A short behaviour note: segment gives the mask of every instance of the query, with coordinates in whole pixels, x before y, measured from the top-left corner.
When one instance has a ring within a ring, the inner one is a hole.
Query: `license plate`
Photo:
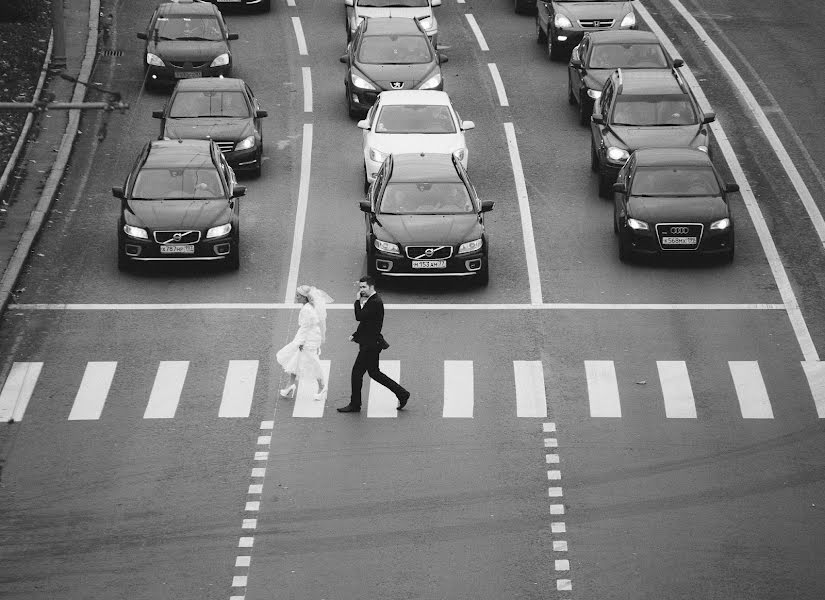
[[[199,71],[176,71],[174,74],[175,78],[183,79],[188,78],[198,78],[202,77],[202,73]]]
[[[697,237],[679,236],[662,236],[662,245],[697,245]]]
[[[194,254],[194,245],[164,245],[160,246],[160,254]]]
[[[446,260],[412,260],[412,268],[417,269],[441,269],[446,268]]]

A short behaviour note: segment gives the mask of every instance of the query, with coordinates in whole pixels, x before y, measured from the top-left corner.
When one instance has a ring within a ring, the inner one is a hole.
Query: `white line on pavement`
[[[174,418],[188,371],[189,361],[161,361],[158,367],[152,390],[144,414],[144,419],[161,418]]]
[[[313,92],[312,84],[311,71],[311,67],[302,67],[303,90],[304,98],[304,112],[313,112],[313,100],[312,96]]]
[[[308,55],[307,47],[302,27],[301,21],[299,17],[293,17],[291,18],[297,41],[298,45],[299,55]]]
[[[224,385],[223,394],[219,410],[219,417],[226,418],[244,418],[249,416],[253,399],[259,361],[255,360],[233,360],[229,362]]]
[[[504,85],[497,67],[495,63],[488,63],[488,67],[490,71],[497,93],[500,105],[503,106],[509,106],[509,104]]]
[[[43,362],[14,362],[0,394],[0,422],[5,422],[11,419],[17,422],[21,421],[31,397],[43,365]]]
[[[442,417],[447,418],[472,418],[474,406],[474,392],[473,361],[461,360],[444,360],[444,393]]]
[[[105,362],[88,362],[82,380],[69,415],[68,420],[94,420],[99,419],[104,405],[116,370],[117,362],[109,361]]]
[[[542,293],[532,221],[527,190],[513,124],[507,121],[504,125],[515,183],[521,219],[522,232],[525,250],[531,300],[534,305],[542,303]]]
[[[721,125],[714,121],[710,126],[716,142],[725,158],[734,177],[739,183],[741,196],[758,235],[795,334],[805,361],[818,361],[819,357],[778,252],[764,218],[742,167]],[[677,55],[677,49],[643,5],[637,2],[636,9],[671,55]],[[703,111],[710,110],[710,105],[701,87],[690,69],[685,65],[681,70],[696,96]]]
[[[746,419],[773,419],[774,417],[766,388],[757,361],[729,361],[729,367],[736,391],[741,411],[742,417]]]
[[[811,389],[817,412],[818,418],[825,418],[825,363],[817,361],[815,362],[802,362],[803,368]]]
[[[315,400],[315,396],[317,392],[317,382],[313,380],[304,380],[303,382],[299,382],[295,396],[292,416],[304,418],[320,418],[324,416],[325,401],[321,400]],[[329,360],[321,360],[321,366],[325,381],[329,383],[329,373],[331,364]]]
[[[591,417],[621,418],[621,409],[619,393],[615,370],[613,361],[585,361],[585,366]]]
[[[685,361],[657,361],[657,367],[661,384],[666,415],[667,418],[696,418],[695,402]]]
[[[290,264],[285,294],[285,303],[290,304],[294,298],[298,278],[308,202],[309,181],[311,165],[313,126],[310,122],[303,125],[303,137],[297,206]]]
[[[395,395],[390,390],[379,383],[369,380],[369,391],[367,407],[367,417],[376,418],[397,418],[397,411],[398,401]],[[379,363],[379,369],[389,377],[400,384],[400,360],[381,360]]]
[[[513,361],[516,395],[517,417],[536,417],[543,418],[547,416],[547,406],[544,381],[543,367],[541,361]]]
[[[488,51],[489,48],[479,27],[473,15],[469,14],[464,14],[475,36],[482,51]]]
[[[295,1],[296,0],[287,0],[287,6],[291,7],[295,7],[296,6]]]

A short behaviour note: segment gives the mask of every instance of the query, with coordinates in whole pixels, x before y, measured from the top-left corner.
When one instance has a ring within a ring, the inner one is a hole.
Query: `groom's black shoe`
[[[345,405],[347,406],[337,408],[337,411],[343,413],[356,412],[360,412],[361,408],[360,406],[356,406],[350,403],[351,404]]]
[[[405,391],[403,395],[398,398],[399,402],[397,409],[399,410],[403,409],[406,405],[410,397],[410,393],[409,391]]]

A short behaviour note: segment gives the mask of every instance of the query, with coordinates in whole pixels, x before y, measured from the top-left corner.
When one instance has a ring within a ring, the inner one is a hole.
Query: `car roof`
[[[198,168],[206,166],[214,167],[212,156],[212,142],[208,140],[201,140],[188,139],[184,140],[155,140],[150,143],[150,150],[142,168],[169,168],[179,167]]]
[[[215,5],[205,2],[189,2],[184,0],[180,2],[169,2],[161,3],[158,8],[160,15],[168,15],[172,14],[179,15],[211,15],[219,12]]]
[[[413,104],[428,105],[450,105],[451,103],[448,95],[446,92],[434,90],[388,90],[380,92],[381,102],[384,105],[409,105]]]
[[[364,27],[364,35],[414,34],[417,35],[426,35],[420,28],[418,22],[412,18],[406,17],[377,17],[375,18],[367,18]]]
[[[177,82],[176,90],[231,90],[236,89],[243,90],[245,85],[243,80],[238,78],[203,77],[203,78],[182,79]]]
[[[626,30],[609,30],[587,33],[590,39],[592,44],[613,43],[631,43],[635,42],[644,43],[659,43],[658,37],[650,31],[624,29]]]
[[[689,148],[649,148],[636,150],[634,154],[637,167],[666,166],[711,166],[712,163],[707,153],[697,149]]]
[[[453,155],[444,153],[425,153],[407,153],[393,154],[392,171],[390,181],[397,182],[456,182],[461,181],[453,161]]]
[[[620,94],[680,94],[685,93],[681,86],[680,82],[671,70],[661,69],[630,69],[626,70],[621,70],[621,85]]]

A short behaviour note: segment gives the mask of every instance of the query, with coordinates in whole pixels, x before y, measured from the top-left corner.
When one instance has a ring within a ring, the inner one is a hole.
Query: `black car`
[[[206,0],[206,1],[216,5],[221,9],[227,9],[246,8],[260,11],[261,12],[269,12],[271,9],[271,0]]]
[[[706,152],[685,148],[637,149],[620,172],[617,181],[613,186],[614,202],[614,230],[618,235],[619,258],[624,262],[634,253],[651,255],[700,254],[722,255],[732,262],[734,255],[734,227],[727,194],[740,190],[738,184],[724,184]]]
[[[591,169],[599,174],[599,194],[606,197],[619,170],[634,150],[649,147],[687,147],[709,152],[710,132],[706,124],[715,120],[715,112],[702,113],[690,89],[676,70],[618,70],[607,80],[591,118]]]
[[[450,154],[405,153],[390,155],[385,161],[360,208],[365,213],[367,265],[369,274],[385,276],[472,276],[485,286],[489,279],[488,246],[482,214],[493,209],[493,202],[480,200],[459,159]]]
[[[138,157],[123,186],[111,188],[113,195],[121,200],[122,209],[118,229],[118,268],[125,269],[137,262],[180,260],[193,261],[224,261],[232,270],[239,267],[239,197],[245,195],[246,186],[237,185],[233,171],[217,146],[209,140],[159,140],[147,143]]]
[[[146,41],[144,55],[145,78],[144,85],[149,89],[157,83],[173,83],[180,79],[231,75],[232,62],[229,41],[238,39],[238,35],[229,32],[218,8],[209,3],[191,0],[161,3],[153,13],[146,31],[137,33],[137,37]]]
[[[249,86],[242,79],[228,78],[204,78],[179,81],[164,110],[153,112],[153,117],[161,119],[160,139],[211,139],[216,143],[233,169],[237,171],[250,171],[258,177],[261,172],[263,140],[262,133],[262,118],[267,117],[267,111],[261,110],[258,102]]]
[[[682,59],[672,59],[653,32],[634,30],[617,30],[587,33],[579,44],[572,52],[568,67],[568,102],[579,106],[579,120],[582,125],[589,125],[595,99],[600,98],[605,82],[616,69],[621,68],[625,73],[629,69],[671,69],[680,67],[684,64]]]
[[[340,62],[347,64],[347,72],[344,80],[346,99],[350,116],[363,118],[381,91],[422,89],[443,90],[443,81],[440,64],[447,61],[447,57],[435,51],[418,19],[398,17],[364,19],[354,34],[345,55],[340,57]]]
[[[545,43],[549,59],[554,61],[566,58],[587,32],[605,30],[636,29],[636,18],[631,0],[543,0],[535,3],[537,11],[536,16],[536,34],[538,43]]]

